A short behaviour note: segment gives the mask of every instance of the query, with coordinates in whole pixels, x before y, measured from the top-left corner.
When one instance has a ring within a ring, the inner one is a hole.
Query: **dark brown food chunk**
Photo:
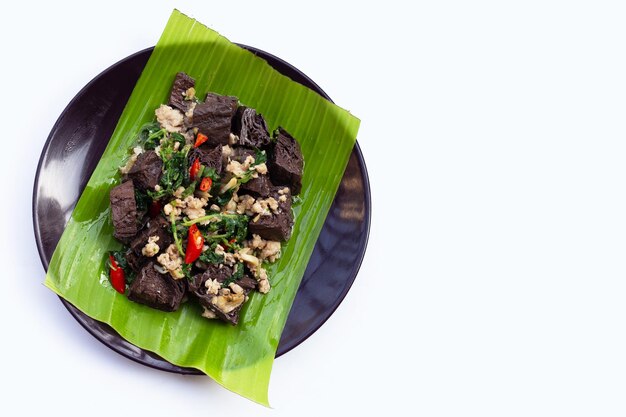
[[[110,196],[112,222],[114,227],[114,237],[122,241],[126,241],[135,235],[138,231],[137,210],[133,180],[129,180],[111,189]]]
[[[197,157],[199,159],[201,164],[208,168],[214,168],[217,174],[221,174],[222,170],[222,147],[218,146],[211,148],[202,146],[194,149],[190,154],[189,163],[190,161],[190,166]]]
[[[268,197],[273,187],[268,175],[260,175],[256,178],[253,178],[249,181],[240,185],[239,192],[240,195],[244,194],[248,194],[257,197],[259,196],[264,198]]]
[[[141,256],[143,247],[148,243],[150,237],[155,236],[159,238],[155,243],[159,246],[159,253],[165,252],[168,246],[172,243],[173,239],[169,229],[171,226],[164,218],[159,216],[149,222],[148,227],[140,232],[130,243],[130,247],[137,255]]]
[[[287,187],[275,187],[270,195],[278,201],[278,212],[270,215],[261,215],[258,219],[254,218],[249,222],[248,229],[250,234],[257,234],[265,240],[284,241],[289,239],[291,235],[294,220],[291,208],[292,199],[289,191],[280,191]],[[281,195],[285,196],[284,201],[281,200]],[[280,195],[279,191],[285,193]]]
[[[178,309],[185,294],[185,285],[184,280],[175,280],[168,274],[160,274],[154,267],[154,262],[148,262],[141,270],[136,278],[131,285],[128,297],[131,300],[164,311],[174,311]]]
[[[233,119],[233,133],[239,137],[239,145],[258,148],[266,146],[270,143],[270,137],[268,131],[267,125],[262,115],[257,113],[254,109],[242,106],[238,108],[234,118]]]
[[[128,173],[128,177],[132,179],[137,187],[141,189],[153,189],[158,184],[161,177],[163,164],[161,158],[153,151],[146,151],[138,156],[137,160]]]
[[[195,275],[189,280],[187,280],[188,290],[191,294],[198,296],[199,296],[198,293],[201,288],[204,288],[205,283],[209,276],[205,276],[204,273],[199,273]]]
[[[197,127],[199,132],[209,137],[205,145],[210,146],[224,145],[228,144],[231,128],[232,119],[237,109],[237,98],[228,96],[222,96],[209,93],[204,102],[197,104],[193,111],[193,115],[191,123],[191,127]]]
[[[235,281],[235,283],[242,287],[245,290],[252,290],[256,288],[257,286],[257,281],[247,275],[243,275],[245,276],[239,280]]]
[[[207,291],[206,292],[205,284],[208,279],[214,279],[221,283],[231,277],[234,269],[224,264],[223,263],[221,269],[218,265],[212,264],[208,264],[207,269],[203,272],[194,276],[189,283],[189,288],[192,293],[199,297],[205,295]]]
[[[277,135],[277,140],[272,153],[271,153],[268,167],[272,181],[276,185],[285,185],[290,187],[293,194],[300,194],[303,171],[303,158],[299,144],[288,132],[280,128]]]
[[[143,267],[149,260],[149,259],[142,255],[138,255],[134,252],[132,250],[128,250],[125,255],[125,258],[130,268],[135,272],[139,272]]]
[[[192,102],[191,100],[186,100],[185,97],[187,90],[195,86],[195,80],[183,72],[177,73],[171,89],[169,101],[170,106],[178,109],[184,113],[188,110]]]

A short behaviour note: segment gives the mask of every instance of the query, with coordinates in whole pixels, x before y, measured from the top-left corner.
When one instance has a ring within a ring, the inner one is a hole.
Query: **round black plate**
[[[42,151],[35,179],[33,195],[33,219],[35,236],[41,260],[47,271],[51,257],[74,207],[102,154],[141,72],[150,57],[153,48],[148,48],[124,59],[102,72],[81,90],[68,105],[55,124]],[[332,314],[348,292],[357,274],[364,255],[368,239],[370,223],[370,193],[368,177],[362,153],[356,144],[340,186],[313,252],[286,323],[277,351],[277,357],[289,351],[313,334]],[[141,349],[126,341],[110,326],[90,318],[65,300],[61,299],[66,308],[85,329],[107,346],[130,359],[158,369],[185,374],[200,374],[199,370],[178,367],[152,353]],[[277,57],[252,47],[241,45],[266,61],[279,72],[312,89],[330,101],[328,95],[302,72]]]

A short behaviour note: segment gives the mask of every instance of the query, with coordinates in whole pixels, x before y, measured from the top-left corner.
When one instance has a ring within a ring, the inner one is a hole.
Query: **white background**
[[[9,2],[0,16],[2,116],[2,253],[0,376],[3,387],[0,414],[133,415],[253,415],[298,416],[378,414],[428,416],[623,416],[626,412],[626,255],[626,163],[626,11],[618,1],[485,1],[381,2],[371,7],[360,2],[312,1],[307,3],[239,0],[235,2],[181,1],[142,2]],[[363,119],[358,138],[370,172],[373,202],[371,237],[365,261],[353,288],[331,319],[305,343],[275,362],[270,389],[271,409],[266,409],[225,390],[207,378],[178,376],[150,369],[127,360],[96,341],[74,321],[54,295],[42,285],[44,274],[34,244],[31,219],[31,192],[37,160],[48,133],[67,103],[89,80],[111,64],[156,42],[174,6],[236,41],[254,46],[283,58],[311,77],[339,104]]]

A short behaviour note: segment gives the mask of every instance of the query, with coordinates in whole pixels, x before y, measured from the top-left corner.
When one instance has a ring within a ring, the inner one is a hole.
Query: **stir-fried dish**
[[[130,300],[164,311],[176,311],[186,300],[197,300],[203,308],[203,316],[237,324],[240,310],[253,290],[263,293],[270,291],[270,279],[265,266],[281,257],[281,243],[290,238],[294,220],[291,208],[294,196],[300,193],[304,163],[298,142],[281,127],[270,135],[264,117],[252,108],[241,105],[236,97],[208,93],[202,102],[196,95],[194,79],[183,73],[177,73],[167,105],[163,104],[155,112],[155,121],[143,127],[125,165],[120,168],[122,182],[110,191],[111,215],[115,238],[124,244],[123,250],[111,252],[109,257],[111,285],[119,292],[126,294]]]

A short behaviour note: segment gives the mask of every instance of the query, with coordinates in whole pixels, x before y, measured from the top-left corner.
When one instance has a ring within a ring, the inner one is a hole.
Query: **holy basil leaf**
[[[170,137],[173,142],[173,143],[178,142],[179,142],[180,145],[178,146],[182,146],[184,145],[186,141],[184,136],[181,134],[176,132],[172,132],[171,134],[170,132]]]
[[[255,161],[253,165],[257,165],[268,162],[267,161],[267,156],[266,151],[262,151],[258,149],[255,149]]]
[[[233,216],[223,217],[222,222],[223,227],[224,231],[228,236],[228,240],[234,239],[237,241],[241,241],[245,239],[247,235],[248,227],[248,217],[244,215]]]
[[[231,189],[218,196],[215,201],[218,206],[222,207],[228,203],[232,197],[234,190],[235,189]]]
[[[148,123],[142,126],[137,136],[137,143],[145,149],[150,150],[155,149],[160,143],[161,139],[165,138],[166,134],[167,134],[166,130],[161,128],[158,122],[151,122],[153,123]]]
[[[135,197],[137,209],[139,212],[143,212],[147,211],[148,208],[152,201],[152,198],[146,193],[138,189],[135,189]]]
[[[215,244],[210,248],[204,252],[200,255],[199,260],[205,263],[216,264],[221,264],[224,260],[224,259],[223,255],[220,255],[214,252],[214,251],[216,244]]]
[[[202,167],[204,168],[202,172],[202,177],[208,177],[212,179],[214,184],[218,182],[219,182],[220,178],[215,169],[216,168],[210,167]]]

